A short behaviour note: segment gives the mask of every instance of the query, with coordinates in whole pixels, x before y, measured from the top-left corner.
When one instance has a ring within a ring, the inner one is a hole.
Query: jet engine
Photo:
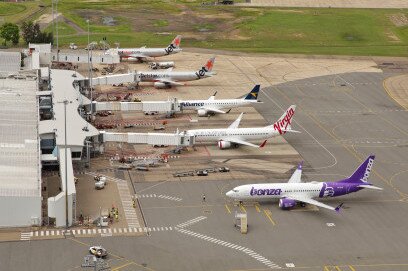
[[[204,109],[199,109],[198,108],[197,113],[199,117],[204,117],[208,116],[208,111]]]
[[[155,82],[154,85],[155,88],[162,89],[167,88],[171,88],[171,86],[172,85],[161,82]]]
[[[231,142],[227,141],[220,140],[219,142],[218,140],[218,147],[221,149],[226,149],[231,148],[232,145]]]
[[[139,61],[139,59],[135,57],[128,57],[127,60],[130,61]]]
[[[287,209],[288,209],[292,208],[296,206],[296,201],[292,199],[284,198],[283,198],[279,200],[279,207],[284,210]]]

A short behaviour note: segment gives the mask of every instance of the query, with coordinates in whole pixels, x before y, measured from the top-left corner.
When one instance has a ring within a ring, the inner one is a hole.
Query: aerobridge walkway
[[[103,111],[141,111],[146,114],[165,113],[175,114],[173,113],[182,111],[182,107],[177,98],[172,99],[167,101],[152,101],[130,102],[93,102],[92,104],[94,112]]]
[[[193,146],[195,143],[195,137],[185,133],[186,132],[164,133],[124,133],[112,132],[100,131],[99,141],[104,143],[107,142],[117,142],[133,144],[144,144],[164,146]]]
[[[83,78],[75,81],[80,84],[79,85],[83,87],[87,87],[91,84],[90,83],[91,80],[92,86],[103,85],[123,84],[124,83],[136,83],[140,82],[140,77],[137,72],[129,72],[131,73],[119,74],[113,74],[96,77],[92,77],[89,81],[89,78]]]
[[[136,72],[129,72],[131,73],[120,74],[116,74],[106,75],[98,77],[94,77],[90,80],[92,80],[92,84],[93,86],[100,85],[108,85],[126,83],[136,83],[140,82],[140,75]],[[86,78],[87,82],[90,79]]]

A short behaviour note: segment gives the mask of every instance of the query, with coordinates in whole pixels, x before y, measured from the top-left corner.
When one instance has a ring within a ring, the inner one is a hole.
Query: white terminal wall
[[[0,193],[0,227],[7,227],[28,226],[39,223],[41,216],[41,173],[40,154],[38,136],[38,103],[36,97],[36,93],[38,89],[38,82],[31,77],[31,79],[0,79]]]

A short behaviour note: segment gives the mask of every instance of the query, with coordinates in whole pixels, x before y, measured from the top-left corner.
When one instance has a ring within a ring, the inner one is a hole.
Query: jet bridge
[[[108,85],[124,83],[137,83],[141,80],[140,79],[139,75],[135,72],[130,72],[132,73],[118,74],[106,75],[98,77],[94,77],[90,80],[92,80],[92,84],[93,86],[98,85]],[[88,77],[86,80],[88,81]]]
[[[190,135],[185,132],[165,133],[121,133],[101,131],[100,130],[99,141],[104,143],[107,142],[117,142],[133,144],[138,144],[161,145],[184,146],[193,146],[195,142],[195,137]]]
[[[136,84],[140,81],[139,78],[138,74],[135,72],[130,72],[132,73],[121,74],[103,75],[105,76],[95,77],[91,78],[92,84],[92,86],[101,85],[109,85],[125,83],[136,83]],[[90,82],[89,78],[82,78],[84,79],[76,80],[76,82],[82,87],[88,87],[90,86]]]
[[[93,106],[94,112],[103,111],[141,111],[147,114],[152,114],[156,113],[163,112],[170,114],[175,114],[173,113],[182,111],[182,108],[177,98],[166,101],[153,101],[131,102],[93,102]]]

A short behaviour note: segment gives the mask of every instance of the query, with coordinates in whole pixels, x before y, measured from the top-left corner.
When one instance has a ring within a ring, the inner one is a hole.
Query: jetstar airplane
[[[121,59],[135,60],[142,61],[149,57],[153,57],[154,58],[177,53],[183,51],[180,47],[181,39],[181,35],[178,35],[172,42],[172,43],[165,48],[147,48],[146,46],[139,48],[113,48],[106,51],[105,54],[118,54]]]
[[[285,134],[287,132],[298,132],[291,129],[291,120],[294,115],[296,106],[292,105],[287,110],[274,124],[265,127],[243,128],[238,128],[243,115],[243,112],[227,129],[198,129],[186,131],[186,135],[194,136],[196,142],[201,142],[218,141],[218,147],[221,149],[226,149],[232,147],[236,147],[240,145],[244,145],[254,147],[264,147],[268,138],[270,138]],[[249,140],[264,140],[260,146],[247,142]]]
[[[287,183],[271,183],[251,184],[239,186],[226,193],[226,196],[235,200],[243,201],[244,200],[262,200],[279,199],[279,207],[282,209],[289,209],[295,207],[298,201],[303,204],[307,203],[331,210],[339,211],[342,205],[341,204],[335,208],[313,199],[313,198],[336,197],[359,191],[363,189],[369,189],[382,190],[382,188],[377,187],[367,181],[371,172],[375,156],[371,155],[365,160],[349,178],[334,182],[313,182],[301,183],[302,164],[299,165]]]
[[[156,71],[136,72],[140,82],[154,82],[154,86],[157,88],[169,88],[176,85],[185,85],[182,83],[178,83],[181,82],[197,80],[215,75],[215,74],[212,70],[215,61],[215,57],[213,57],[208,60],[204,67],[197,71],[172,71],[172,68],[168,69],[164,71]]]
[[[256,85],[247,95],[240,99],[223,99],[215,100],[215,96],[217,92],[216,92],[207,100],[180,100],[180,104],[183,110],[196,110],[199,117],[204,117],[209,115],[213,115],[217,113],[223,114],[228,113],[232,108],[241,107],[245,107],[255,103],[261,102],[258,99],[258,94],[260,89],[260,85]],[[220,109],[229,108],[226,112]]]

